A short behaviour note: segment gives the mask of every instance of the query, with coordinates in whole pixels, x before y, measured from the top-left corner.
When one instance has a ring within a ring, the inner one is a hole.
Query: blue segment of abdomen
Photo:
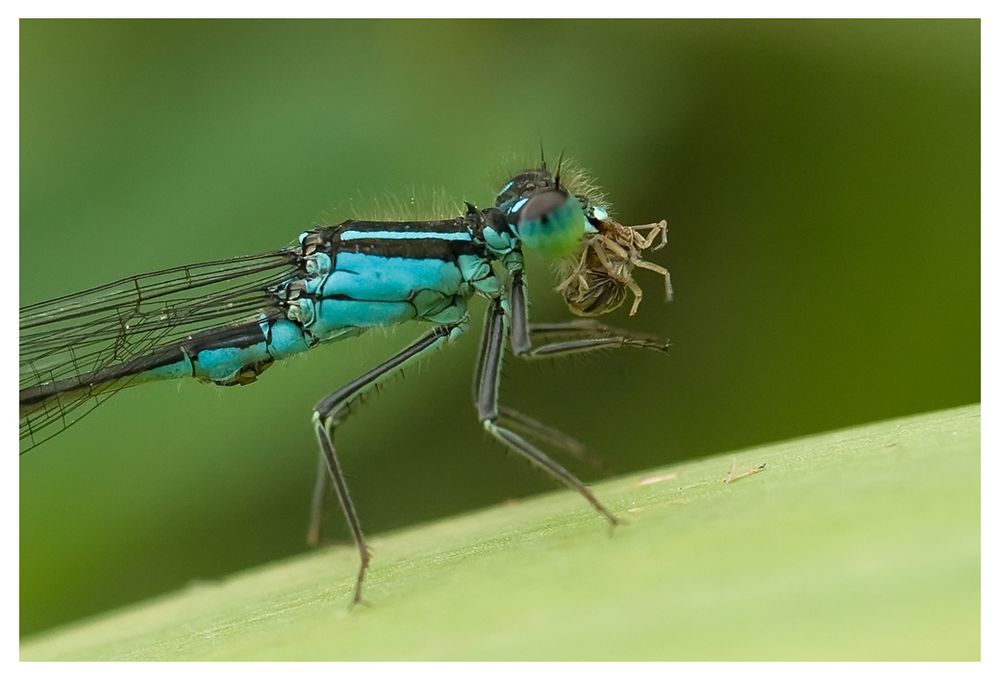
[[[305,337],[301,326],[288,320],[283,319],[272,322],[266,321],[261,322],[262,329],[269,340],[267,348],[268,354],[276,360],[282,359],[307,350],[310,346]]]
[[[248,323],[240,335],[241,339],[228,345],[224,341],[214,340],[211,332],[181,343],[176,351],[180,356],[177,360],[149,370],[140,375],[140,379],[147,380],[191,377],[223,384],[232,383],[251,366],[257,372],[262,371],[273,362],[307,350],[309,344],[301,326],[291,321],[283,319],[273,320],[262,318],[256,325]],[[251,341],[256,337],[260,340],[255,342]]]

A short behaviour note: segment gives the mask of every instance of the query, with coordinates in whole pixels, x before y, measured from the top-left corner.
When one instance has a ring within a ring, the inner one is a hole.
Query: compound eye
[[[579,245],[584,235],[586,218],[578,200],[561,190],[546,190],[532,196],[519,212],[517,228],[520,238],[525,247],[537,250],[547,256],[558,257],[572,253]]]
[[[520,211],[519,222],[534,221],[539,221],[543,224],[547,224],[555,212],[564,206],[570,197],[557,189],[538,193],[530,199]]]

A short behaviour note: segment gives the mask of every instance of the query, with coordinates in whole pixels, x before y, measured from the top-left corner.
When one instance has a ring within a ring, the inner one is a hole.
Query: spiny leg
[[[537,347],[531,346],[527,350],[514,353],[521,358],[538,358],[558,356],[573,353],[580,353],[603,349],[610,349],[624,347],[635,347],[667,352],[670,343],[629,336],[596,336],[548,343]]]
[[[587,318],[580,318],[565,321],[551,322],[531,322],[528,326],[532,340],[540,340],[546,337],[557,336],[575,335],[580,337],[600,335],[607,336],[616,336],[627,335],[631,337],[643,339],[663,344],[656,336],[650,334],[634,333],[630,331],[605,324],[595,319]]]
[[[315,406],[313,418],[314,428],[323,458],[360,557],[360,565],[356,579],[352,605],[361,602],[362,585],[370,559],[370,553],[332,441],[332,432],[347,416],[353,403],[385,378],[422,354],[459,335],[467,327],[467,318],[459,322],[436,327],[390,359],[359,377],[325,398]],[[325,484],[316,483],[313,499],[313,514],[309,538],[318,537],[319,529],[316,502],[321,502],[325,493]]]
[[[528,323],[525,287],[523,273],[519,272],[513,275],[511,294],[511,306],[510,333],[515,355],[525,358],[542,358],[573,353],[628,346],[651,349],[666,352],[670,343],[649,335],[638,334],[612,327],[593,319],[576,319],[562,322]],[[603,467],[599,459],[588,453],[583,445],[573,438],[525,416],[518,414],[520,418],[529,420],[537,429],[520,428],[523,432],[562,448],[578,458]],[[481,356],[485,354],[490,320],[488,315]],[[500,406],[500,424],[512,424],[503,422],[508,410]],[[576,452],[565,443],[571,442],[580,448]],[[481,381],[481,369],[476,378],[477,386]]]
[[[503,406],[499,406],[499,421],[501,425],[520,432],[569,453],[573,457],[602,471],[606,469],[604,463],[587,449],[585,444],[553,427],[513,409]]]
[[[518,272],[512,276],[510,334],[514,354],[519,357],[536,358],[591,351],[604,348],[631,347],[667,351],[670,343],[647,336],[628,333],[591,320],[579,320],[555,323],[528,324],[525,285],[522,273]],[[559,334],[578,334],[578,338],[551,341],[535,346],[533,340],[543,341],[545,337]]]
[[[310,518],[306,541],[309,546],[314,547],[319,546],[322,520],[329,480],[329,472],[325,455],[321,447],[318,453],[318,462],[316,479],[310,504]]]
[[[321,528],[329,485],[330,476],[326,457],[322,448],[318,452],[318,465],[316,479],[310,505],[310,520],[306,538],[307,544],[313,547],[318,546],[321,536]],[[361,397],[369,388],[373,388],[379,384],[380,380],[376,381],[355,396]],[[453,338],[465,328],[464,321],[459,324],[460,329],[452,333]],[[433,329],[428,335],[435,333],[439,329]],[[413,348],[406,348],[404,353]],[[380,367],[373,370],[372,372],[378,371]]]
[[[485,430],[503,444],[526,458],[581,494],[593,507],[609,521],[612,526],[619,524],[619,520],[605,508],[586,486],[571,473],[523,438],[500,423],[500,412],[498,401],[501,363],[505,345],[507,330],[506,314],[501,300],[497,298],[489,310],[479,371],[477,405],[479,419]]]
[[[518,430],[563,450],[578,459],[589,463],[599,468],[603,468],[602,463],[587,452],[585,445],[572,437],[513,409],[499,406],[499,419],[502,425]],[[491,318],[488,313],[484,320],[484,327],[477,362],[472,395],[474,401],[478,400],[478,390],[482,379],[483,359],[487,351]],[[569,332],[577,334],[581,331],[560,328],[558,332]],[[563,324],[551,324],[556,327]]]

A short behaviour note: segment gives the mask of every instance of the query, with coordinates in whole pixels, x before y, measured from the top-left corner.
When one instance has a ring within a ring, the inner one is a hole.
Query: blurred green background
[[[21,25],[20,303],[31,303],[142,271],[279,247],[316,222],[344,219],[384,192],[430,194],[443,186],[453,197],[488,204],[511,155],[532,156],[541,137],[554,156],[561,148],[593,171],[626,223],[668,218],[671,244],[653,258],[672,269],[677,301],[662,305],[656,276],[639,274],[648,295],[634,320],[620,310],[609,321],[673,339],[672,357],[627,351],[549,364],[507,362],[504,401],[588,441],[615,474],[740,447],[888,417],[980,400],[979,27],[978,21],[267,21],[242,22],[24,21]],[[20,459],[21,634],[304,550],[307,509],[316,456],[308,409],[320,397],[407,343],[420,327],[329,346],[268,372],[250,389],[219,389],[189,383],[152,385],[121,394],[69,431]],[[338,432],[338,442],[365,528],[373,533],[553,488],[555,483],[485,440],[468,399],[477,338],[473,335],[387,387]],[[544,262],[531,261],[534,320],[567,318]],[[348,540],[333,504],[325,527],[330,541]],[[571,464],[587,480],[602,473]]]

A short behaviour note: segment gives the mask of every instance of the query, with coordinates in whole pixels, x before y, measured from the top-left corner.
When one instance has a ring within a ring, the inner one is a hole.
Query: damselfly
[[[333,434],[358,400],[392,374],[427,353],[458,338],[469,326],[468,300],[481,295],[488,303],[474,384],[477,415],[488,434],[578,492],[613,526],[619,521],[573,474],[541,451],[532,438],[574,451],[579,446],[572,438],[498,403],[501,364],[508,341],[516,357],[543,358],[615,347],[636,347],[665,352],[669,343],[609,327],[591,319],[550,323],[529,323],[523,251],[532,250],[564,266],[564,278],[557,288],[572,311],[581,316],[596,316],[620,307],[631,289],[635,314],[642,292],[631,275],[636,266],[663,274],[669,297],[668,271],[641,258],[644,250],[666,244],[666,222],[628,227],[613,221],[602,198],[580,171],[551,173],[543,160],[539,167],[517,173],[502,186],[493,207],[480,209],[467,202],[464,215],[432,221],[349,221],[306,231],[290,246],[260,254],[164,269],[22,308],[20,312],[20,434],[23,452],[59,433],[119,391],[143,382],[189,377],[223,386],[251,384],[273,363],[323,344],[361,334],[370,328],[420,320],[435,326],[405,349],[317,402],[311,422],[319,447],[319,472],[313,495],[309,539],[316,543],[324,499],[332,483],[361,558],[352,600],[359,602],[370,555],[333,443]]]

